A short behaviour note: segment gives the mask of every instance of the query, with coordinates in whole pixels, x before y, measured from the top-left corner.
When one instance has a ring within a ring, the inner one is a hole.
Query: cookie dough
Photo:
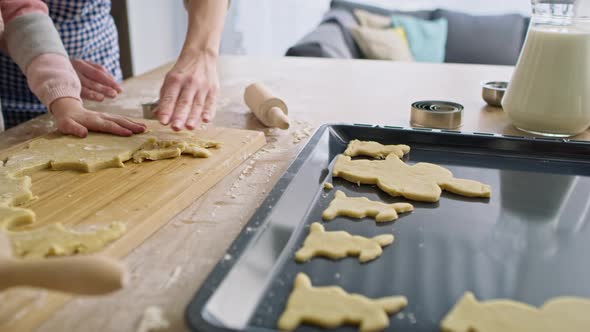
[[[529,332],[572,331],[580,332],[590,330],[590,299],[571,297],[560,297],[551,299],[539,308],[515,301],[503,299],[479,302],[471,292],[467,292],[441,322],[441,330],[447,332],[469,332],[473,331],[482,332],[508,331]]]
[[[105,228],[90,232],[86,232],[82,233],[67,229],[60,223],[53,224],[29,231],[9,232],[12,242],[14,255],[25,258],[40,258],[54,256],[67,256],[75,254],[83,254],[92,253],[100,250],[109,243],[117,239],[123,235],[126,229],[125,225],[121,223],[115,222]]]
[[[11,229],[15,227],[32,223],[34,220],[34,214],[31,210],[15,207],[34,199],[31,189],[31,178],[27,176],[16,177],[9,174],[4,168],[2,162],[0,162],[0,231],[4,229]]]
[[[339,190],[335,192],[335,197],[329,205],[327,209],[323,212],[322,217],[324,221],[332,220],[338,216],[344,216],[354,218],[360,218],[369,217],[373,218],[378,222],[386,222],[398,219],[398,213],[403,213],[413,211],[413,205],[406,203],[398,203],[388,204],[376,201],[372,201],[365,197],[349,197],[343,192]]]
[[[35,219],[35,213],[29,209],[17,207],[34,199],[31,189],[31,178],[25,174],[48,168],[55,170],[72,170],[84,172],[94,172],[105,168],[124,167],[124,162],[131,159],[135,162],[142,162],[146,160],[157,160],[177,157],[184,153],[195,157],[206,158],[212,154],[207,149],[219,147],[219,143],[199,139],[191,133],[185,132],[173,132],[168,129],[158,129],[147,133],[128,137],[122,137],[98,133],[91,133],[85,138],[80,138],[57,134],[50,138],[42,138],[34,140],[24,149],[8,157],[5,164],[0,161],[0,230],[10,230],[16,227],[33,223]],[[60,229],[61,225],[55,229]]]
[[[380,256],[383,252],[382,247],[389,245],[394,242],[394,236],[390,234],[384,234],[376,236],[372,238],[367,238],[360,236],[354,236],[344,231],[338,231],[326,232],[324,227],[319,223],[315,222],[310,227],[310,231],[304,242],[303,247],[296,252],[295,256],[296,262],[305,262],[315,257],[326,257],[332,259],[340,259],[349,256],[358,256],[359,262],[364,263],[373,260]]]
[[[46,168],[50,168],[54,170],[74,170],[84,172],[93,172],[106,168],[124,167],[124,162],[133,158],[135,162],[141,162],[146,159],[155,160],[176,157],[180,154],[170,154],[170,149],[175,148],[179,150],[181,154],[187,153],[198,157],[209,157],[208,153],[203,151],[203,149],[218,147],[218,143],[199,140],[194,135],[183,132],[173,133],[163,130],[159,130],[143,134],[126,137],[121,137],[98,133],[91,133],[85,138],[80,138],[69,136],[63,136],[52,139],[38,139],[31,142],[27,148],[9,157],[5,166],[8,172],[14,175],[19,175]]]
[[[371,141],[367,141],[353,140],[349,142],[347,149],[344,151],[344,155],[352,157],[359,156],[367,156],[379,159],[383,159],[390,154],[393,154],[400,158],[401,158],[410,151],[410,147],[406,145],[384,145],[377,142]]]
[[[326,328],[335,328],[345,324],[358,325],[361,332],[368,332],[379,331],[389,326],[389,319],[388,314],[396,313],[406,307],[407,299],[402,296],[394,296],[373,300],[362,295],[346,293],[342,288],[334,286],[324,287],[313,287],[308,276],[300,272],[295,279],[293,291],[290,295],[285,309],[278,321],[278,329],[285,331],[293,331],[301,324],[311,324]]]
[[[14,206],[23,204],[35,198],[34,197],[31,191],[31,178],[27,176],[13,176],[3,169],[0,163],[0,206]]]
[[[323,184],[323,188],[326,190],[332,190],[334,187],[332,183],[326,182]]]
[[[468,197],[490,197],[492,189],[488,185],[472,180],[454,178],[450,171],[440,166],[428,163],[420,163],[410,166],[393,154],[389,154],[385,160],[352,160],[350,156],[339,155],[333,169],[333,176],[342,178],[350,182],[359,184],[375,184],[382,190],[392,196],[401,196],[415,201],[434,202],[439,201],[442,190]]]
[[[24,208],[3,206],[0,206],[0,231],[7,230],[12,230],[19,227],[28,225],[32,224],[35,220],[35,215],[32,210]]]

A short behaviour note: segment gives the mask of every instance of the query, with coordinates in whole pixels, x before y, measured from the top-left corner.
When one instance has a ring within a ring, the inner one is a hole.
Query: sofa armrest
[[[295,45],[288,49],[286,56],[293,56],[322,57],[329,58],[337,58],[350,59],[354,57],[349,46],[345,40],[344,33],[341,26],[334,22],[329,21],[321,24],[314,30],[308,34]]]

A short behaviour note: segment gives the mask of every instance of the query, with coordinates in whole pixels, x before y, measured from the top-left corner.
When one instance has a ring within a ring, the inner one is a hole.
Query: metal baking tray
[[[586,142],[446,131],[358,125],[326,125],[319,128],[208,277],[186,309],[186,318],[189,328],[195,331],[273,331],[292,288],[295,273],[306,272],[315,286],[338,285],[348,291],[374,297],[405,294],[410,304],[399,314],[391,317],[390,331],[439,331],[439,322],[465,291],[473,291],[479,299],[508,298],[538,306],[549,298],[565,295],[590,297],[590,225],[590,144]],[[412,202],[416,210],[391,223],[377,224],[371,219],[355,220],[342,217],[324,224],[327,230],[345,230],[355,235],[372,236],[382,233],[393,233],[396,241],[376,260],[362,265],[355,257],[336,261],[318,258],[304,264],[295,263],[293,256],[308,232],[309,223],[321,220],[321,213],[339,189],[351,196],[363,196],[386,202],[405,201],[385,194],[373,186],[359,186],[331,177],[330,170],[334,157],[343,152],[351,139],[373,140],[386,144],[407,144],[411,146],[408,163],[431,162],[448,168],[458,177],[475,179],[491,185],[493,191],[491,199],[470,199],[447,193],[436,204]],[[333,181],[334,190],[324,191],[322,184]],[[300,326],[299,331],[320,330],[309,326]],[[339,331],[356,331],[356,327],[341,327]]]

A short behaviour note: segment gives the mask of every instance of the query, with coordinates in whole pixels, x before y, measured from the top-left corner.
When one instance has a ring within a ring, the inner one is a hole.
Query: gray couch
[[[445,62],[454,63],[463,63],[509,65],[515,64],[523,44],[529,23],[529,18],[516,14],[489,16],[474,16],[463,13],[441,9],[406,12],[395,11],[367,5],[358,4],[352,1],[340,0],[333,0],[330,9],[325,15],[320,25],[287,51],[287,56],[325,57],[330,58],[365,58],[355,42],[350,31],[351,27],[358,24],[352,13],[353,9],[359,8],[381,15],[403,14],[430,20],[445,17],[448,21],[448,34],[446,48]]]

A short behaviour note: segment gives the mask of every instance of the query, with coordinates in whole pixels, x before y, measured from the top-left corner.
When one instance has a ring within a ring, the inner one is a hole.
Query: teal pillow
[[[405,30],[413,57],[415,61],[424,62],[444,62],[448,28],[448,22],[446,18],[441,18],[434,20],[426,20],[404,15],[393,15],[391,21],[393,27],[401,27]]]

